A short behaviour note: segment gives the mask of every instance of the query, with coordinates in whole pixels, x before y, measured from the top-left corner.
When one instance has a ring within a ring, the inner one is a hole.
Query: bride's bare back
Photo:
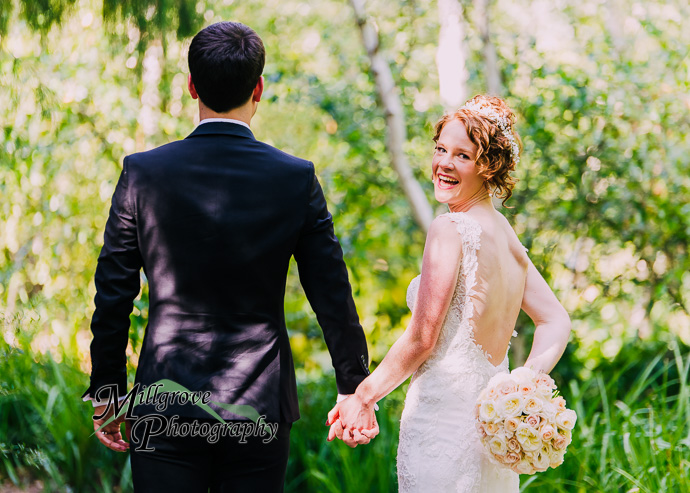
[[[520,312],[523,298],[528,266],[528,260],[525,250],[505,217],[497,211],[480,210],[467,214],[481,226],[481,246],[477,252],[476,284],[471,296],[474,309],[470,323],[473,328],[475,341],[489,356],[490,362],[496,366],[500,364],[506,352],[515,327],[515,323]]]

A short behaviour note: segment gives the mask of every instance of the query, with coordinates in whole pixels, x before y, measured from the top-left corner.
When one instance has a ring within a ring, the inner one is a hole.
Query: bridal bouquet
[[[548,374],[534,372],[531,368],[519,367],[508,373],[500,373],[491,378],[487,387],[480,393],[475,409],[478,429],[482,442],[491,456],[501,464],[520,474],[533,474],[561,464],[567,447],[571,441],[571,436],[577,417],[574,411],[566,408],[566,400],[559,395],[554,381]]]

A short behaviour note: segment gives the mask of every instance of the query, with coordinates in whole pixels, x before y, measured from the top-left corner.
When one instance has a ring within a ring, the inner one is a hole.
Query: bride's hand
[[[376,420],[374,407],[365,405],[357,394],[353,394],[339,403],[329,412],[326,424],[331,426],[328,436],[328,441],[332,441],[336,437],[342,440],[348,445],[353,448],[358,444],[366,444],[379,433],[379,428]]]

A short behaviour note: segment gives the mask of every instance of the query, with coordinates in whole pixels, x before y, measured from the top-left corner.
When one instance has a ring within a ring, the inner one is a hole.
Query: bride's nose
[[[439,162],[439,167],[444,169],[445,170],[450,170],[454,169],[454,166],[452,162],[452,159],[450,159],[450,156],[446,155]]]

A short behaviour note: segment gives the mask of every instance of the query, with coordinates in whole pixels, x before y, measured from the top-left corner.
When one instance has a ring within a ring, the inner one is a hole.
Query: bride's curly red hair
[[[444,115],[435,126],[434,142],[438,141],[441,132],[446,123],[453,120],[459,120],[464,124],[469,138],[478,148],[475,162],[478,167],[478,172],[484,179],[489,189],[493,189],[496,196],[503,199],[502,206],[511,196],[517,180],[509,174],[516,168],[511,151],[511,143],[504,135],[496,123],[489,118],[471,110],[461,108],[455,112]],[[473,101],[487,104],[500,115],[506,118],[510,122],[513,135],[517,142],[520,150],[522,150],[522,144],[519,136],[513,127],[515,120],[515,114],[502,98],[482,95],[478,95],[468,101]]]

